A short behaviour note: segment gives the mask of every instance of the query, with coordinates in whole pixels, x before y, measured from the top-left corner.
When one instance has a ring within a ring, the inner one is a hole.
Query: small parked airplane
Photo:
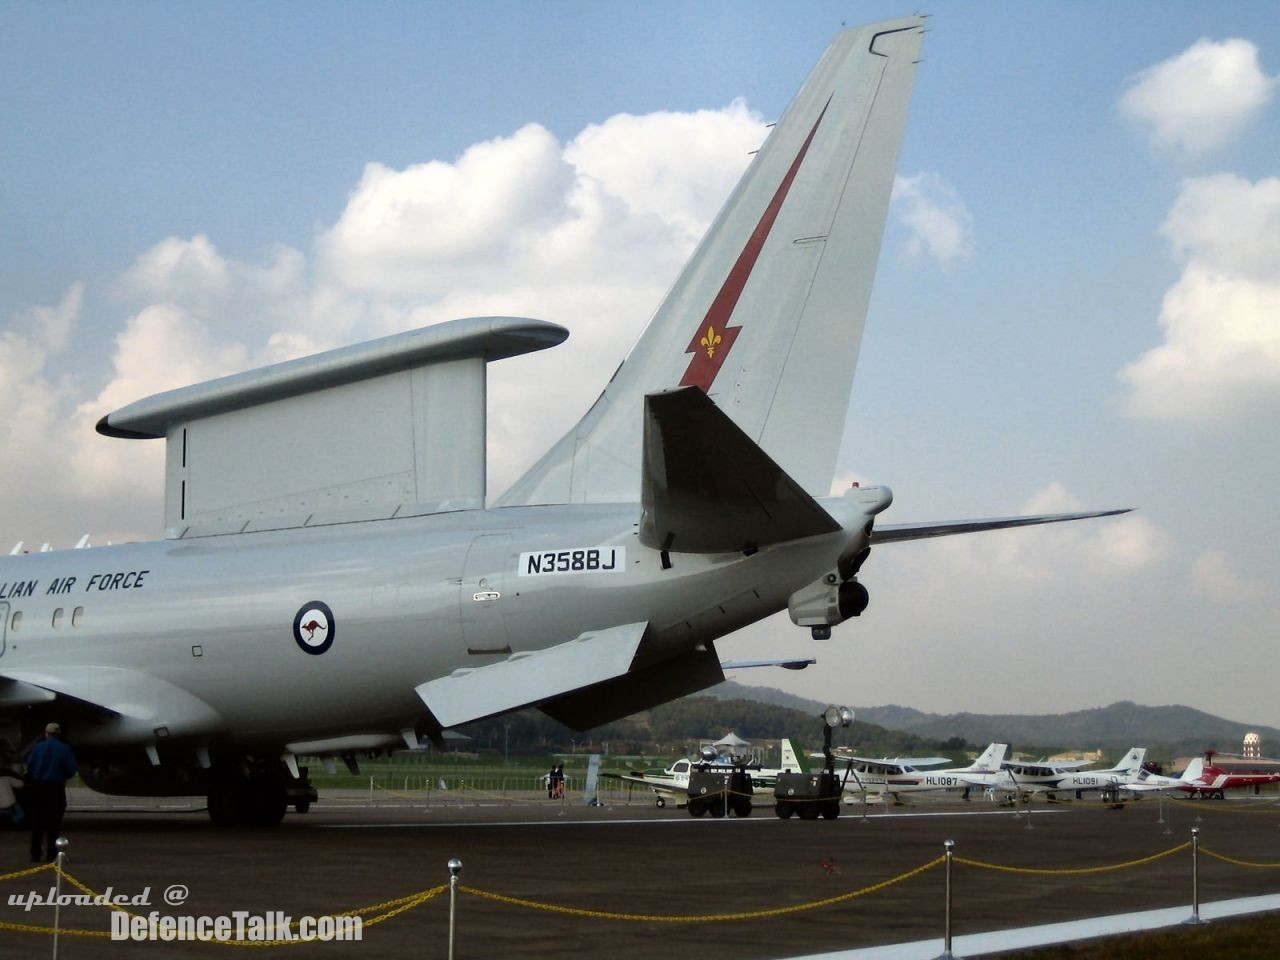
[[[1212,759],[1216,752],[1211,750],[1202,757],[1193,758],[1180,777],[1175,778],[1162,776],[1143,771],[1136,775],[1131,782],[1123,784],[1123,789],[1134,793],[1164,791],[1179,791],[1195,797],[1225,799],[1225,790],[1264,785],[1280,782],[1280,773],[1264,774],[1233,773],[1213,764]]]
[[[1046,761],[1019,761],[1005,760],[999,775],[986,785],[993,791],[1028,796],[1037,793],[1050,792],[1058,788],[1064,779],[1084,767],[1089,765],[1091,761],[1076,761],[1053,763]]]
[[[950,758],[884,758],[880,759],[852,756],[838,749],[832,752],[838,761],[845,764],[845,771],[841,774],[846,803],[858,796],[891,796],[895,803],[901,802],[899,794],[904,793],[960,789],[966,791],[975,786],[987,786],[990,780],[998,776],[1008,748],[1007,744],[993,743],[968,766],[925,770],[919,768],[951,763]]]
[[[804,769],[789,739],[782,739],[780,765],[776,768],[765,768],[745,762],[744,758],[731,756],[706,749],[699,758],[684,758],[677,760],[663,770],[635,771],[628,774],[602,773],[601,777],[650,788],[654,793],[656,807],[663,808],[673,799],[680,808],[687,804],[691,773],[700,770],[722,772],[731,772],[735,769],[744,769],[751,779],[753,790],[772,792],[778,772],[798,772]]]
[[[353,770],[360,755],[443,738],[443,730],[531,706],[578,730],[591,728],[719,683],[724,678],[715,640],[782,610],[817,639],[864,611],[870,596],[858,577],[873,548],[896,542],[1110,515],[1116,511],[922,523],[880,523],[894,496],[886,486],[863,486],[830,496],[925,20],[912,17],[841,31],[760,150],[627,357],[583,417],[495,502],[486,492],[486,364],[558,345],[569,332],[556,324],[507,316],[460,319],[140,399],[101,418],[103,436],[166,443],[164,541],[0,557],[0,740],[31,744],[47,722],[58,721],[78,751],[84,782],[105,793],[206,796],[216,823],[276,824],[305,777],[298,756],[342,757]],[[529,383],[529,412],[537,415],[537,384]]]
[[[1054,797],[1056,792],[1074,791],[1078,799],[1084,792],[1097,790],[1102,792],[1105,799],[1114,799],[1125,781],[1137,776],[1143,770],[1147,749],[1133,746],[1113,767],[1102,770],[1083,770],[1064,773],[1055,787],[1047,792],[1050,798]]]

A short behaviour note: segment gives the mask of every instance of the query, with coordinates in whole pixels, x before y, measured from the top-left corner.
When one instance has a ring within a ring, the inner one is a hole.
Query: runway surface
[[[910,807],[847,808],[837,821],[778,820],[767,807],[748,818],[716,820],[642,802],[599,808],[526,798],[521,802],[416,802],[388,797],[370,804],[366,793],[324,798],[306,815],[291,814],[272,830],[214,830],[202,811],[178,802],[127,808],[81,793],[68,816],[66,873],[94,892],[151,900],[131,912],[213,917],[279,912],[297,919],[383,904],[448,884],[447,861],[463,861],[457,904],[457,958],[604,955],[623,957],[780,958],[942,936],[944,891],[943,840],[954,839],[954,935],[1191,904],[1191,850],[1163,854],[1189,841],[1192,826],[1199,827],[1201,901],[1277,893],[1280,868],[1237,864],[1280,864],[1280,806],[1273,800],[1171,801],[1162,808],[1151,798],[1113,811],[1094,801],[1035,807],[1030,819],[980,801],[932,800]],[[316,957],[358,956],[373,949],[386,958],[447,956],[448,890],[420,903],[395,903],[366,912],[362,944],[318,943],[267,947],[257,955]],[[122,943],[77,932],[61,934],[61,955],[76,958],[217,956],[231,948],[207,943]],[[0,925],[52,925],[54,908],[11,902],[13,896],[47,895],[55,877],[47,872],[0,881]],[[50,936],[0,926],[0,956],[47,956]],[[58,910],[63,931],[109,931],[111,915],[101,907],[67,904]],[[0,875],[27,868],[25,833],[0,831]],[[167,905],[164,894],[177,885],[188,891],[182,905]],[[493,897],[529,901],[555,909],[542,909]],[[917,874],[879,889],[870,889],[916,870]]]

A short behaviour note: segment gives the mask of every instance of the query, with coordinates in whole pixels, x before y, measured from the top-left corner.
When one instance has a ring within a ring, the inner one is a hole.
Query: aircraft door
[[[507,574],[510,534],[482,534],[473,540],[466,557],[460,587],[459,604],[464,642],[469,656],[508,656],[511,649],[503,615],[504,606],[508,605],[508,599],[503,594]]]
[[[0,656],[3,656],[6,646],[6,634],[9,617],[10,605],[6,602],[0,602]]]

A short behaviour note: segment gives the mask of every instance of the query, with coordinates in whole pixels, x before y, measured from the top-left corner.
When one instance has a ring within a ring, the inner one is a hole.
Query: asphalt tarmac
[[[845,807],[838,821],[779,820],[767,806],[748,818],[696,819],[673,807],[659,810],[646,800],[597,808],[530,797],[504,803],[466,798],[446,803],[354,794],[323,797],[306,815],[290,813],[278,828],[263,830],[214,830],[198,806],[168,802],[129,807],[89,794],[77,795],[66,822],[66,873],[94,892],[150,900],[127,908],[135,913],[201,917],[286,914],[294,920],[371,906],[444,885],[446,891],[363,929],[361,941],[267,946],[249,956],[440,958],[448,956],[448,860],[463,861],[456,904],[456,958],[599,956],[617,957],[778,958],[942,936],[945,870],[938,864],[890,886],[847,896],[925,866],[944,853],[944,840],[955,840],[953,932],[960,934],[1192,903],[1191,850],[1104,872],[1062,872],[1132,863],[1184,844],[1199,827],[1201,902],[1280,891],[1280,869],[1236,865],[1203,851],[1253,863],[1280,864],[1280,805],[1275,798],[1165,802],[1147,799],[1113,811],[1094,801],[1034,807],[1030,819],[980,800],[928,799],[908,807]],[[106,908],[69,903],[59,908],[59,956],[67,958],[214,957],[239,948],[196,942],[115,942],[103,935],[112,928]],[[50,956],[53,936],[8,925],[52,926],[55,907],[13,901],[49,893],[55,875],[47,872],[0,881],[0,957]],[[28,868],[26,833],[0,831],[0,876]],[[602,914],[630,914],[630,919],[545,910],[483,897],[476,891]],[[801,907],[832,898],[834,902],[777,916],[755,915],[782,907]],[[689,915],[724,918],[678,923],[661,918]],[[1010,872],[975,866],[964,859],[1034,872]],[[165,903],[179,886],[187,894],[181,905]],[[397,908],[393,905],[364,913],[366,921]],[[63,893],[81,893],[64,881]]]

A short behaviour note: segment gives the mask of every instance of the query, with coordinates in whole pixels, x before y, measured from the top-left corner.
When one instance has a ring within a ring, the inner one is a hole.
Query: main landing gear
[[[240,826],[269,827],[279,824],[291,803],[299,813],[305,813],[316,798],[316,791],[309,781],[305,768],[299,768],[300,778],[293,778],[280,762],[261,762],[247,760],[239,764],[216,765],[210,772],[208,784],[208,813],[213,824],[220,827]]]

